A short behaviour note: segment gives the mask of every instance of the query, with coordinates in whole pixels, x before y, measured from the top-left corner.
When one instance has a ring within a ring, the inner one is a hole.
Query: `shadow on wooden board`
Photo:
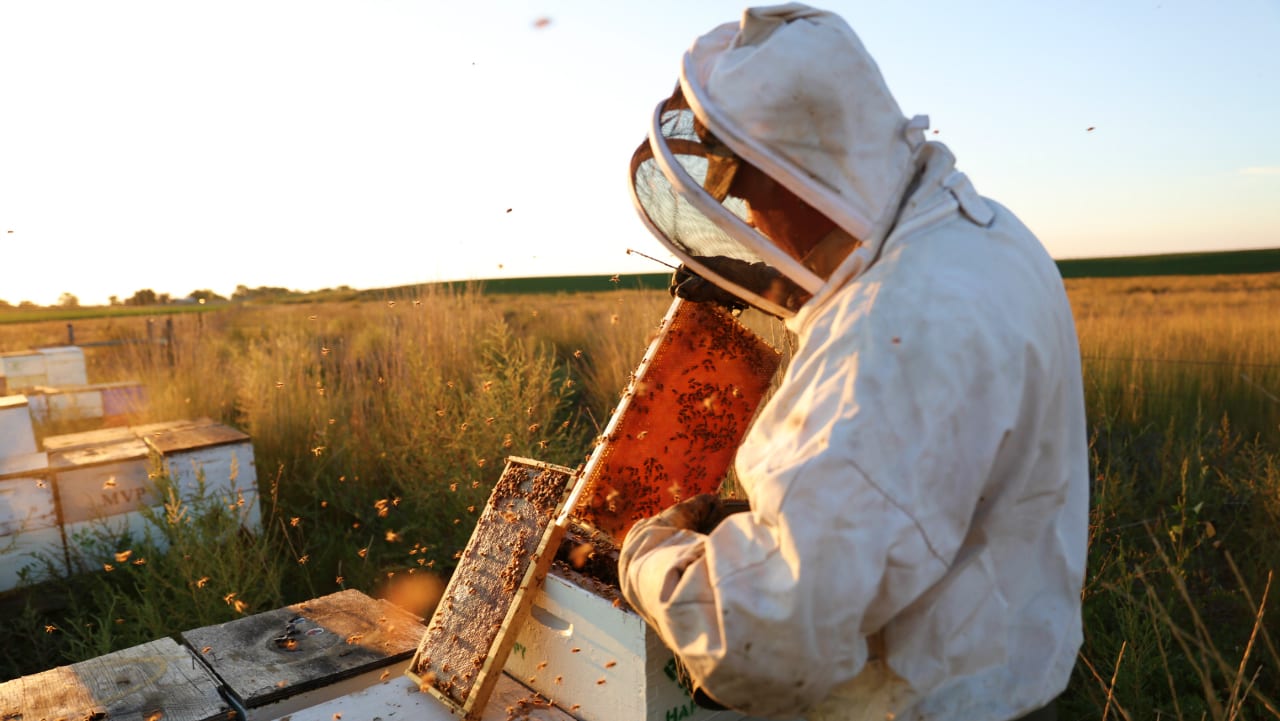
[[[85,719],[159,721],[206,721],[235,719],[235,712],[219,694],[216,681],[188,650],[167,638],[71,665],[16,679],[0,685],[0,719]]]

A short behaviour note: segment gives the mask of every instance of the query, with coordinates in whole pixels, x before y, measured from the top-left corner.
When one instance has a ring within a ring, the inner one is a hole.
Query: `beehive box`
[[[673,654],[639,616],[620,601],[616,590],[563,569],[553,569],[534,598],[529,620],[522,627],[506,666],[507,672],[532,689],[544,695],[582,721],[726,721],[745,718],[737,712],[708,710],[694,704],[688,690],[678,680]]]
[[[89,566],[77,560],[74,550],[81,545],[83,536],[104,532],[114,535],[128,534],[138,537],[146,530],[147,522],[139,510],[145,507],[159,506],[162,502],[155,493],[155,482],[150,476],[151,462],[147,446],[137,437],[50,453],[50,470],[64,532],[71,545],[72,571],[92,570]]]
[[[357,691],[404,673],[413,650],[425,630],[419,618],[383,600],[375,600],[355,590],[347,590],[283,608],[181,633],[182,639],[221,681],[223,691],[244,721],[269,721]]]
[[[80,386],[88,384],[84,354],[81,348],[74,346],[63,346],[59,347],[43,348],[38,351],[44,359],[45,380],[42,384],[56,387],[69,386]]]
[[[162,458],[164,468],[184,498],[194,498],[202,485],[209,492],[229,494],[234,490],[234,496],[230,498],[242,510],[241,522],[247,529],[258,530],[260,523],[256,470],[250,436],[233,428],[216,423],[207,418],[194,421],[184,421],[135,427],[135,431],[148,447]]]
[[[40,422],[77,420],[102,418],[104,414],[103,400],[101,390],[92,386],[57,387],[41,385],[26,391],[33,419]]]
[[[12,395],[8,396],[0,396],[0,460],[7,456],[28,454],[37,451],[28,400],[25,395]]]
[[[49,385],[36,386],[26,391],[32,417],[40,422],[92,419],[100,419],[109,424],[118,424],[145,407],[145,389],[138,382],[119,382],[56,387]]]
[[[223,721],[235,718],[231,708],[219,695],[215,681],[188,651],[168,637],[85,661],[0,683],[0,718],[27,721],[63,719],[100,719],[104,721]]]
[[[103,409],[103,419],[105,423],[113,425],[125,422],[132,415],[145,410],[147,403],[147,397],[145,387],[140,383],[133,381],[123,381],[97,385],[101,393]]]
[[[48,459],[44,452],[0,458],[0,591],[12,589],[19,585],[24,567],[33,566],[38,570],[45,560],[54,564],[55,570],[66,573],[66,559],[61,529],[57,518],[54,494],[48,479]]]
[[[166,470],[179,497],[190,504],[203,497],[204,502],[234,506],[242,526],[255,530],[261,525],[252,448],[249,436],[205,418],[53,436],[45,439],[56,497],[70,550],[75,551],[82,537],[100,533],[141,535],[148,527],[143,508],[161,509],[166,499],[158,496],[154,473]],[[87,564],[73,555],[73,570],[91,570]]]
[[[0,353],[0,393],[14,394],[31,387],[47,384],[47,377],[45,367],[45,356],[37,351],[21,351]]]

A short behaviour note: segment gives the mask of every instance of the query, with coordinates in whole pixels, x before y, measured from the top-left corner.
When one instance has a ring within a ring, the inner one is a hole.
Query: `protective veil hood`
[[[639,149],[632,163],[633,198],[649,228],[685,263],[720,286],[768,312],[787,318],[838,273],[840,283],[859,273],[872,260],[893,225],[906,190],[917,169],[927,118],[906,119],[889,91],[878,68],[850,27],[839,16],[798,4],[748,9],[739,24],[725,24],[697,39],[684,56],[677,95],[657,108],[647,144]],[[742,207],[716,190],[715,158],[728,152],[755,167],[830,219],[853,250],[836,271],[795,256],[747,224]],[[787,293],[769,292],[761,277],[786,284]]]

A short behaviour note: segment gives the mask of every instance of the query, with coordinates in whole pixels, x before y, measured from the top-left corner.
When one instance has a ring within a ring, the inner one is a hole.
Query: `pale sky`
[[[720,0],[394,2],[386,0],[245,2],[0,0],[0,300],[52,303],[66,290],[88,305],[147,287],[179,297],[206,287],[228,296],[238,283],[312,290],[344,284],[359,288],[498,276],[660,271],[660,265],[626,254],[627,247],[669,259],[635,216],[626,186],[629,155],[643,139],[652,107],[673,88],[682,52],[698,34],[738,18],[745,3]],[[839,2],[821,4],[844,15],[876,58],[906,115],[926,114],[981,192],[1012,208],[1058,258],[1280,246],[1280,3],[1275,0],[1189,1]]]

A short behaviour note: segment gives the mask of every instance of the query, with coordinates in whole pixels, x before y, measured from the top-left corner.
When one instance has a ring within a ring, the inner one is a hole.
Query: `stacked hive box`
[[[248,435],[205,419],[52,436],[45,439],[45,452],[8,456],[8,461],[0,461],[0,549],[11,549],[0,555],[0,590],[11,588],[18,583],[20,570],[34,561],[33,552],[62,559],[65,572],[78,572],[97,567],[94,559],[81,559],[78,551],[88,539],[104,533],[115,537],[127,531],[137,539],[148,525],[144,511],[162,512],[166,498],[159,496],[155,478],[157,471],[165,471],[177,496],[189,504],[200,501],[233,507],[242,526],[256,530],[260,524],[252,446]]]
[[[141,384],[132,381],[88,384],[84,354],[79,347],[69,346],[0,354],[0,394],[22,392],[26,395],[31,416],[40,422],[92,419],[102,419],[109,424],[124,423],[129,415],[141,409],[145,401],[145,392]]]
[[[55,498],[48,476],[48,457],[43,451],[0,457],[0,590],[12,589],[21,582],[24,569],[50,562],[56,568],[64,568],[66,563],[61,528],[57,518]]]
[[[129,533],[138,538],[147,524],[143,509],[161,511],[166,499],[158,496],[153,476],[163,469],[179,497],[188,503],[198,500],[236,506],[243,526],[257,530],[260,521],[252,446],[248,435],[206,419],[191,421],[177,421],[47,438],[46,447],[50,449],[50,466],[60,500],[66,537],[74,549],[84,535],[104,530],[111,534]],[[72,571],[88,570],[73,559]]]
[[[10,456],[32,453],[37,450],[27,398],[22,395],[13,395],[9,396],[0,396],[0,459]]]
[[[27,351],[0,353],[0,393],[14,393],[39,386],[79,386],[88,384],[83,350],[75,346],[67,346]]]

